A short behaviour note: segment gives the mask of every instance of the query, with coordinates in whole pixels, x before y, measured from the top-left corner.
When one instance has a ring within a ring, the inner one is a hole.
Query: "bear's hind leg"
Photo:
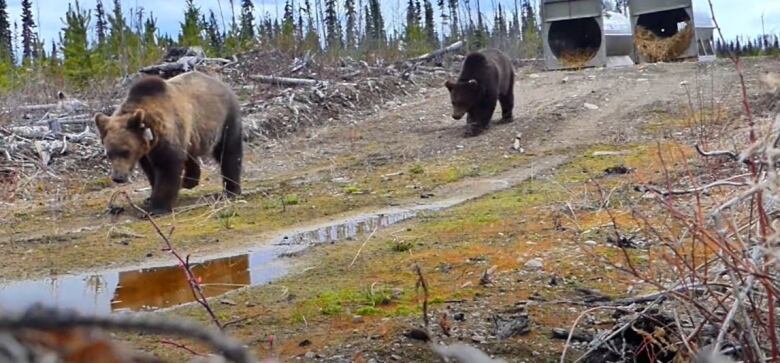
[[[214,150],[214,157],[220,165],[223,178],[223,185],[225,193],[229,196],[236,196],[241,195],[241,185],[240,181],[242,168],[243,151],[240,130],[227,134],[223,141],[217,144]],[[225,134],[229,131],[226,127]]]
[[[186,189],[192,189],[198,185],[201,174],[201,169],[198,160],[192,156],[188,156],[186,162],[185,161],[184,176],[182,182],[182,187]]]
[[[499,100],[501,105],[502,113],[501,123],[512,123],[513,119],[514,96],[512,90],[508,94],[500,96]]]

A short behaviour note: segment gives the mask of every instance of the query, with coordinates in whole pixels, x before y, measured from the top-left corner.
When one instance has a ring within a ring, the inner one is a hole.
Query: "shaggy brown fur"
[[[135,165],[139,163],[153,188],[149,206],[153,213],[167,213],[172,209],[180,188],[193,188],[198,185],[200,176],[199,157],[211,154],[221,167],[225,192],[230,195],[241,194],[240,180],[242,157],[242,142],[240,112],[238,101],[231,89],[220,81],[199,72],[189,72],[166,81],[158,77],[146,77],[134,83],[125,101],[110,117],[98,112],[94,118],[111,165],[111,178],[118,183],[126,183]]]
[[[502,110],[502,122],[511,122],[514,103],[514,71],[510,58],[498,49],[487,49],[481,51],[468,54],[464,61],[460,75],[456,83],[448,80],[445,84],[450,93],[453,110],[453,118],[458,120],[468,113],[467,122],[469,126],[466,136],[473,136],[482,132],[488,125],[498,103],[500,102]]]

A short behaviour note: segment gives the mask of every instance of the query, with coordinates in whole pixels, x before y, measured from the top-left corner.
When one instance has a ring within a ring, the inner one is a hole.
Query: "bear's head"
[[[465,81],[453,82],[448,80],[445,84],[445,86],[449,91],[453,109],[452,117],[456,120],[460,120],[472,107],[479,99],[481,92],[481,88],[477,80],[471,79],[472,80]]]
[[[124,183],[129,180],[129,176],[137,162],[151,151],[154,141],[154,132],[151,127],[153,121],[143,109],[137,109],[130,113],[122,113],[110,116],[98,112],[95,116],[95,122],[111,166],[111,179],[117,183]]]

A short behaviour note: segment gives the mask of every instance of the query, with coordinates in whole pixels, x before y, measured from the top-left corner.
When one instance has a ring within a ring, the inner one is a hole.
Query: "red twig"
[[[423,292],[423,304],[422,308],[423,318],[424,324],[427,330],[429,324],[428,317],[428,302],[429,296],[428,285],[423,275],[421,268],[419,264],[415,264],[415,269],[418,276],[418,279],[416,283],[416,290],[422,288]]]
[[[145,219],[148,220],[164,243],[163,251],[168,252],[177,259],[181,268],[184,273],[191,291],[196,302],[205,309],[213,322],[219,329],[223,329],[223,326],[212,309],[202,289],[200,279],[193,273],[189,260],[189,255],[182,257],[174,247],[171,241],[171,235],[173,234],[175,227],[172,227],[168,235],[163,232],[151,214],[134,203],[130,197],[126,192],[122,191],[114,194],[111,199],[111,205],[120,196],[124,197],[130,206],[137,211],[142,214]]]
[[[752,111],[749,100],[744,74],[739,56],[735,53],[729,53],[731,59],[734,64],[739,77],[742,96],[742,101],[750,129],[749,137],[752,144],[756,141],[754,121]],[[778,345],[776,330],[776,308],[773,295],[770,291],[767,296],[768,316],[768,325],[771,347],[771,357],[774,362],[780,357],[780,349]],[[767,238],[770,232],[769,219],[763,204],[763,193],[759,191],[754,199],[759,218],[759,227],[763,241],[767,243],[769,242]],[[708,0],[713,22],[717,30],[721,40],[725,45],[725,40],[715,14],[714,7],[712,0]],[[755,164],[750,164],[750,170],[753,174],[754,178],[758,179],[760,172]],[[765,263],[768,262],[768,257],[765,257]],[[770,264],[764,263],[765,267]]]
[[[161,340],[160,343],[164,345],[168,345],[185,351],[190,354],[194,356],[198,356],[205,357],[206,355],[198,352],[194,350],[183,344],[179,343],[169,340]]]

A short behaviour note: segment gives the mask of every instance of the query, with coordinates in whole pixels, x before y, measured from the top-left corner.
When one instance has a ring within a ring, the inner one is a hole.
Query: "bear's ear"
[[[144,140],[151,143],[154,139],[154,135],[151,129],[149,124],[146,119],[146,114],[144,110],[138,109],[133,114],[128,121],[128,129],[134,130],[142,133]]]
[[[455,88],[455,84],[452,81],[448,80],[445,83],[445,87],[449,90],[451,91],[452,90]]]
[[[146,116],[144,110],[138,108],[133,114],[127,121],[127,128],[130,130],[144,131],[143,130],[149,128],[145,120]]]
[[[95,116],[95,123],[100,135],[101,139],[105,136],[105,133],[106,127],[110,119],[109,117],[102,113],[98,112]]]

